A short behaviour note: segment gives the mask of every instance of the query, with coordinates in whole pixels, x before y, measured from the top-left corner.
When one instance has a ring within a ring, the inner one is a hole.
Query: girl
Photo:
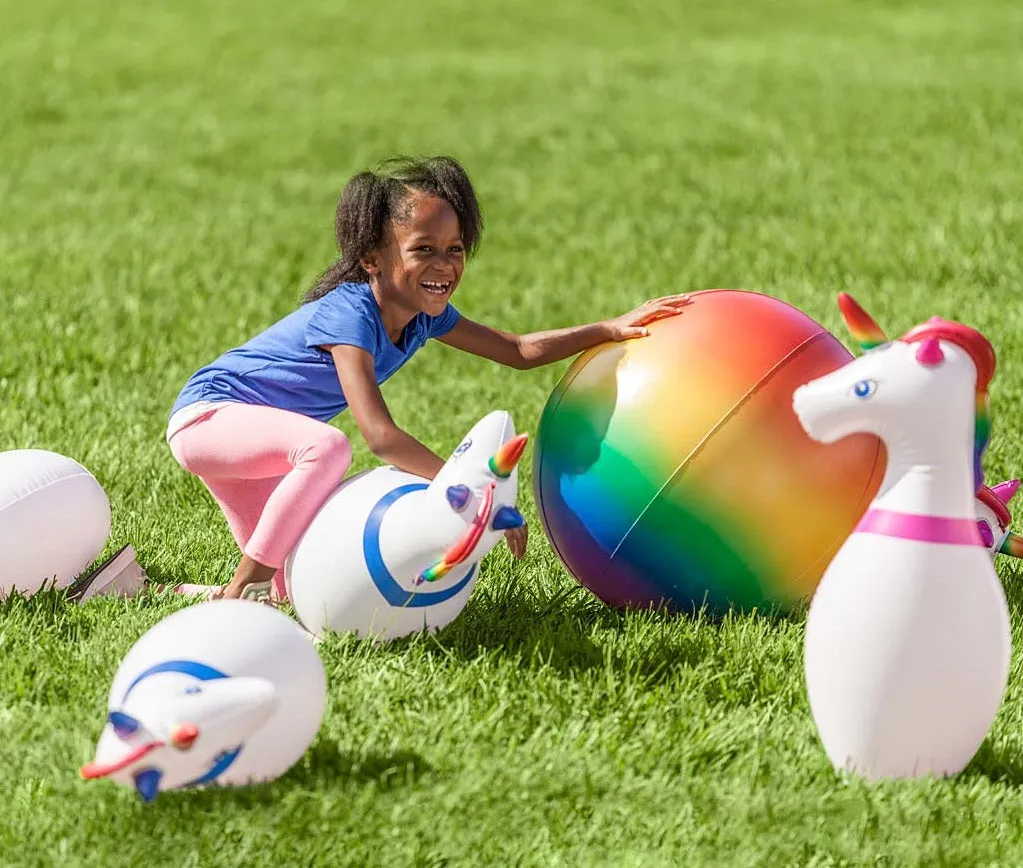
[[[385,463],[432,480],[445,461],[394,423],[378,387],[430,339],[513,368],[526,369],[565,359],[601,342],[643,336],[650,321],[677,313],[687,300],[683,294],[654,300],[614,320],[518,336],[466,319],[450,304],[466,263],[481,239],[482,219],[474,190],[463,168],[450,157],[388,160],[377,172],[365,171],[353,176],[343,189],[336,211],[336,239],[342,257],[323,274],[295,311],[243,345],[225,353],[190,377],[174,404],[167,432],[168,446],[181,466],[201,479],[222,510],[243,555],[231,581],[213,596],[231,598],[273,588],[273,598],[284,597],[282,565],[311,520],[348,470],[352,451],[345,435],[327,422],[348,407],[369,449]],[[506,531],[506,542],[516,559],[525,553],[527,535],[525,526]],[[210,594],[209,586],[181,585],[178,592]]]

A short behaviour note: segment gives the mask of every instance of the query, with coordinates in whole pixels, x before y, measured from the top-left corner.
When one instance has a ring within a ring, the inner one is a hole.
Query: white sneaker
[[[134,597],[140,592],[147,578],[143,568],[137,563],[134,548],[130,545],[125,545],[103,563],[74,583],[69,590],[69,600],[80,603],[99,595]]]

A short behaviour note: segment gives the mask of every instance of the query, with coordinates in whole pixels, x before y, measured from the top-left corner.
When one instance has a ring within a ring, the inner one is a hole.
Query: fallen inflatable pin
[[[432,481],[389,467],[376,468],[345,480],[321,509],[284,565],[287,594],[302,624],[317,638],[328,629],[386,641],[447,625],[461,613],[476,583],[479,562],[495,547],[507,529],[523,525],[524,519],[515,507],[518,487],[517,465],[526,446],[527,434],[516,434],[509,413],[495,410],[476,423]]]
[[[326,705],[326,675],[318,653],[295,620],[271,607],[243,600],[209,601],[180,610],[159,622],[135,643],[118,668],[109,694],[107,721],[99,740],[94,760],[80,770],[85,779],[107,778],[134,789],[148,803],[162,791],[209,786],[242,786],[279,778],[302,757],[320,728]]]

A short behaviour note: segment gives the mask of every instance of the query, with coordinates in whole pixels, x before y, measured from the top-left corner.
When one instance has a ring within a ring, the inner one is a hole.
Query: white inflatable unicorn
[[[317,637],[326,630],[345,631],[387,640],[448,624],[463,610],[478,577],[478,564],[501,539],[506,529],[523,525],[524,519],[515,508],[517,493],[517,466],[528,436],[515,434],[510,414],[497,410],[477,422],[432,481],[389,467],[378,468],[346,479],[323,506],[284,565],[287,594],[304,626]]]
[[[260,603],[237,600],[205,602],[176,612],[158,623],[133,646],[118,668],[109,696],[107,720],[94,759],[80,770],[85,779],[107,778],[135,788],[144,801],[151,802],[161,791],[210,785],[243,785],[278,778],[300,759],[319,730],[326,704],[326,676],[317,651],[303,630],[288,616]]]
[[[1023,559],[1023,537],[1010,531],[1009,527],[1012,518],[1008,505],[1019,489],[1021,480],[1014,479],[989,487],[983,484],[976,493],[976,504],[977,520],[982,539],[993,557],[1000,554]],[[849,296],[843,295],[840,299],[840,305],[848,314],[848,319],[858,325],[850,327],[854,337],[865,352],[888,343],[889,339],[876,323]],[[879,494],[883,494],[886,486],[896,481],[898,477],[888,473]]]
[[[991,343],[970,327],[934,318],[891,343],[852,298],[843,294],[838,301],[853,334],[874,348],[842,368],[795,391],[793,408],[809,436],[827,444],[854,433],[867,431],[885,440],[888,456],[887,475],[880,492],[828,568],[812,599],[805,634],[805,670],[810,706],[822,743],[834,767],[851,770],[869,779],[955,774],[965,767],[985,737],[998,710],[1007,681],[1011,639],[1006,600],[978,525],[976,493],[982,485],[981,458],[989,437],[987,391],[996,366]]]

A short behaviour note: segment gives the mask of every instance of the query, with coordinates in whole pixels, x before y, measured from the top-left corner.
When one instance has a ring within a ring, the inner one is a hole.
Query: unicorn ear
[[[860,346],[862,351],[866,352],[888,342],[888,338],[872,318],[849,294],[843,292],[838,295],[838,305],[852,337]]]
[[[1004,505],[1008,505],[1019,489],[1021,484],[1021,479],[1013,479],[998,484],[992,487],[992,492],[999,501]]]
[[[467,505],[471,497],[471,490],[464,484],[448,486],[446,493],[446,498],[451,507],[457,512],[461,512]]]
[[[505,530],[520,527],[525,524],[524,518],[518,510],[510,506],[503,506],[495,512],[491,526],[494,531]]]
[[[108,716],[108,721],[117,736],[123,739],[129,737],[138,731],[142,727],[139,720],[124,712],[116,710],[110,712]]]
[[[148,804],[154,800],[158,794],[160,782],[162,777],[162,772],[154,768],[147,768],[136,773],[133,778],[136,790],[144,802]]]
[[[916,356],[917,362],[926,367],[933,367],[941,364],[944,360],[944,354],[940,346],[940,341],[936,338],[928,338],[922,342],[917,351]]]

